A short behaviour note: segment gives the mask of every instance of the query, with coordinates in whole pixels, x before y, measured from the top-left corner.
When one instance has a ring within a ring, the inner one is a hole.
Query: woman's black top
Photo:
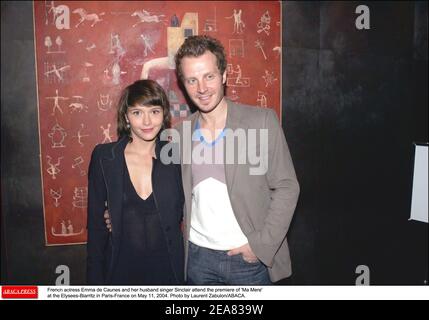
[[[156,205],[155,198],[153,193],[146,199],[142,199],[137,193],[131,181],[125,160],[124,174],[123,211],[122,238],[117,262],[112,275],[112,284],[119,285],[161,285],[176,284],[169,257],[168,250],[159,215]]]

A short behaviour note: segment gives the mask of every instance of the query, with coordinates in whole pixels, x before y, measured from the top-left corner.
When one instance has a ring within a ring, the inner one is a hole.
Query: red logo
[[[38,297],[38,287],[36,286],[3,286],[2,289],[2,298],[5,299],[37,299]]]

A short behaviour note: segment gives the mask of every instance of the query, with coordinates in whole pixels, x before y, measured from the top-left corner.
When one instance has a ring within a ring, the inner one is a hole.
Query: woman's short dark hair
[[[217,66],[222,76],[225,71],[227,66],[226,56],[224,48],[220,41],[212,37],[205,35],[197,35],[195,36],[191,36],[187,38],[179,49],[175,56],[176,71],[179,79],[183,80],[183,75],[181,67],[181,62],[184,57],[198,57],[202,55],[207,51],[209,51],[216,56],[217,60]]]
[[[146,106],[158,106],[162,107],[163,113],[163,124],[161,130],[168,128],[170,128],[171,120],[169,101],[165,92],[161,86],[155,81],[147,79],[145,80],[139,80],[128,86],[123,90],[118,102],[117,111],[117,133],[119,137],[130,136],[131,132],[127,125],[127,121],[125,116],[129,107],[132,107],[137,105]]]

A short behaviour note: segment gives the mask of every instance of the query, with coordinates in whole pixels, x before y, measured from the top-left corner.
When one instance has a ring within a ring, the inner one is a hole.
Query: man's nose
[[[198,88],[197,88],[199,93],[203,93],[207,91],[207,87],[204,80],[200,81],[198,83]]]

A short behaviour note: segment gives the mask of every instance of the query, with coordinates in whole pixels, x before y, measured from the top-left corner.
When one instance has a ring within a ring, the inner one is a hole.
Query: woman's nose
[[[145,125],[149,125],[151,122],[150,115],[146,114],[144,114],[143,117],[143,124]]]

